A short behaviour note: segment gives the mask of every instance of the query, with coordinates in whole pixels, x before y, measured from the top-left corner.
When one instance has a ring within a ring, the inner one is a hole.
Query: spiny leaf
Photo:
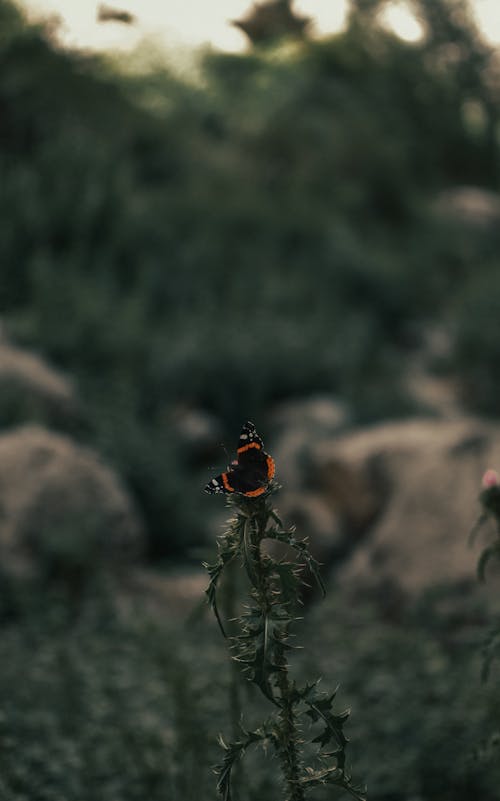
[[[331,742],[332,736],[332,732],[329,726],[328,726],[316,737],[310,742],[320,744],[321,748],[323,748]]]
[[[281,594],[282,600],[286,603],[294,605],[298,602],[299,594],[300,576],[296,566],[288,562],[275,562],[273,566],[274,573],[278,576],[280,584]]]
[[[327,767],[322,769],[316,770],[309,768],[306,769],[306,775],[300,779],[301,786],[308,789],[312,787],[329,784],[333,784],[343,788],[359,801],[366,801],[366,790],[352,785],[350,777],[345,775],[344,772],[337,767]]]
[[[210,582],[208,587],[205,591],[210,605],[213,611],[221,631],[224,637],[227,636],[219,614],[217,602],[217,587],[220,576],[224,567],[224,563],[221,561],[214,565],[210,565],[204,562],[204,567],[208,570],[210,578]]]
[[[217,561],[212,564],[205,562],[202,564],[208,571],[210,580],[209,585],[205,592],[223,635],[225,637],[227,636],[219,614],[217,602],[217,592],[218,584],[224,569],[234,558],[238,551],[238,543],[231,530],[226,535],[218,539],[217,543],[219,551]]]
[[[337,693],[337,689],[333,693],[329,694],[318,694],[314,701],[316,707],[322,711],[328,712],[332,707],[333,701]]]
[[[324,597],[326,594],[326,589],[320,573],[320,563],[313,557],[308,548],[307,539],[297,540],[294,535],[294,529],[285,530],[272,527],[266,531],[266,537],[270,538],[288,545],[294,549],[306,565],[311,574],[314,578]]]
[[[277,510],[273,509],[270,511],[270,515],[282,530],[284,526],[282,522],[277,513]]]
[[[254,552],[257,546],[252,543],[252,526],[253,522],[252,518],[247,518],[244,522],[242,529],[243,559],[244,565],[250,581],[254,587],[258,585],[259,577],[256,568]]]
[[[222,763],[215,767],[215,771],[219,778],[217,784],[217,789],[224,801],[231,801],[231,775],[232,769],[236,761],[241,758],[246,748],[253,744],[266,739],[267,735],[265,725],[254,731],[244,731],[245,739],[227,744],[220,735],[219,742],[225,753]]]
[[[338,714],[333,713],[332,706],[336,691],[330,694],[320,694],[315,687],[310,687],[303,695],[303,699],[309,708],[305,713],[311,719],[314,724],[321,719],[324,723],[325,727],[317,737],[311,742],[318,743],[323,747],[333,740],[339,747],[337,753],[338,766],[343,768],[345,760],[345,748],[347,744],[347,739],[343,731],[343,727],[350,714],[348,710]]]
[[[270,686],[268,677],[270,665],[267,661],[263,643],[261,644],[256,644],[253,648],[247,649],[242,653],[237,656],[233,657],[235,661],[243,665],[243,669],[251,682],[257,685],[266,697],[274,703],[276,703],[271,686]]]
[[[341,775],[338,769],[335,765],[334,767],[332,767],[315,770],[311,768],[306,768],[306,776],[302,777],[300,782],[303,787],[311,787],[326,784],[334,774],[336,779]]]

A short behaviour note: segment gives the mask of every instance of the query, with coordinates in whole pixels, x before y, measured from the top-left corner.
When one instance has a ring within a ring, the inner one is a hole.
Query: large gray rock
[[[432,585],[449,582],[475,582],[475,567],[480,545],[472,552],[468,544],[468,533],[479,513],[478,497],[481,487],[481,477],[486,468],[500,466],[500,426],[469,419],[451,421],[419,419],[379,425],[342,436],[317,447],[314,458],[317,480],[322,489],[324,499],[340,518],[346,550],[350,555],[339,570],[336,579],[356,592],[365,587],[383,588],[398,586],[405,592],[414,593]]]
[[[65,425],[81,420],[81,412],[74,387],[69,378],[58,371],[37,355],[26,350],[15,346],[3,339],[0,332],[0,420],[5,423],[33,420]]]
[[[340,533],[337,510],[325,500],[323,493],[314,476],[314,456],[316,447],[326,440],[330,442],[347,426],[350,419],[345,405],[326,395],[317,395],[284,403],[274,409],[271,419],[271,428],[275,435],[270,450],[276,464],[276,479],[283,487],[276,501],[285,525],[295,524],[299,537],[308,537],[313,555],[322,562],[329,563],[338,554]]]
[[[276,407],[272,413],[270,422],[274,437],[272,445],[272,454],[277,464],[278,478],[286,490],[293,490],[303,485],[305,469],[308,463],[310,452],[314,445],[326,439],[330,439],[347,426],[349,421],[349,416],[345,405],[327,396],[318,395],[286,402]]]
[[[464,185],[453,187],[442,192],[437,196],[433,204],[434,211],[439,219],[461,226],[485,228],[489,227],[493,228],[500,223],[500,196],[497,192],[493,192],[480,187]]]
[[[69,438],[34,425],[26,425],[0,436],[0,555],[2,567],[8,571],[31,575],[43,570],[86,572],[101,564],[118,565],[137,557],[143,547],[143,529],[132,502],[118,476],[102,462],[96,453],[75,443]]]

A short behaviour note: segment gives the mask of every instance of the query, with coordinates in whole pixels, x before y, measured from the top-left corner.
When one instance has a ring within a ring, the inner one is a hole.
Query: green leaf
[[[209,565],[208,563],[203,563],[203,566],[208,570],[210,578],[210,582],[208,587],[205,591],[210,605],[213,611],[221,631],[224,637],[227,636],[219,614],[217,603],[217,586],[224,566],[224,562],[219,562],[213,565]]]
[[[320,744],[321,748],[324,748],[330,742],[332,738],[332,734],[331,730],[328,725],[318,736],[314,738],[311,742]]]
[[[312,787],[330,784],[336,785],[343,788],[359,801],[366,801],[366,790],[352,785],[350,777],[345,775],[338,767],[327,767],[322,769],[314,770],[310,768],[306,768],[306,775],[301,778],[300,785],[304,788],[308,789]]]
[[[222,763],[215,767],[215,771],[219,778],[217,784],[217,789],[224,801],[231,801],[232,797],[231,792],[231,775],[235,762],[242,757],[246,749],[251,745],[267,739],[268,735],[266,729],[266,723],[264,726],[249,732],[243,730],[245,738],[242,740],[227,744],[220,735],[219,742],[225,753]]]
[[[270,515],[280,528],[283,530],[284,526],[281,520],[278,515],[277,510],[273,509],[270,511]]]
[[[279,579],[282,599],[284,603],[293,606],[297,604],[299,600],[299,588],[301,581],[299,573],[296,566],[288,562],[275,562],[273,566],[273,570]]]
[[[239,551],[239,543],[237,533],[237,526],[238,520],[232,521],[233,527],[223,536],[217,539],[218,553],[218,557],[216,562],[212,564],[205,562],[202,564],[208,571],[210,580],[209,585],[205,592],[209,603],[217,620],[219,626],[224,637],[227,637],[218,609],[217,596],[218,583],[226,566],[232,561]]]
[[[236,760],[241,754],[240,750],[235,750],[234,747],[227,746],[224,742],[221,736],[219,739],[220,744],[226,751],[223,761],[219,766],[216,766],[215,771],[219,777],[217,784],[217,790],[223,798],[223,801],[231,801],[231,772]]]
[[[306,565],[321,591],[324,597],[326,594],[326,588],[320,573],[320,563],[313,557],[308,548],[308,543],[306,538],[298,541],[295,537],[295,529],[284,530],[272,527],[266,530],[266,537],[286,544],[293,548]]]
[[[256,571],[254,552],[256,546],[252,543],[251,534],[252,518],[247,518],[244,523],[242,531],[243,559],[245,568],[251,583],[254,587],[258,585],[258,575]]]

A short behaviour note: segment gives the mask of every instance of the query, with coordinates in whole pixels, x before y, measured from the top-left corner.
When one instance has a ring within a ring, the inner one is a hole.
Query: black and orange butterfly
[[[214,478],[206,485],[205,491],[209,493],[239,493],[248,497],[256,497],[266,492],[268,485],[275,473],[275,464],[273,458],[264,451],[262,438],[257,434],[254,424],[247,421],[242,427],[237,450],[237,459],[228,466],[227,470]]]

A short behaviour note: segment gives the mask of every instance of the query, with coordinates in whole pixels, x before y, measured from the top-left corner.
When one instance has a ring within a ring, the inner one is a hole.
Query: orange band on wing
[[[256,448],[260,450],[262,449],[262,446],[256,442],[251,442],[237,449],[237,453],[242,453],[250,449],[251,448]]]
[[[267,467],[268,471],[267,482],[273,479],[275,472],[275,462],[271,456],[267,456]],[[256,497],[266,492],[267,490],[267,484],[266,484],[254,490],[242,493],[247,497]],[[236,492],[229,482],[228,473],[222,473],[221,476],[224,487],[227,492]],[[254,447],[261,448],[255,443],[250,443],[237,451],[240,452],[249,448]]]
[[[266,492],[267,488],[266,485],[255,490],[243,493],[246,497],[255,497],[260,495]]]
[[[271,456],[267,456],[267,461],[268,471],[267,482],[271,481],[274,476],[275,472],[275,462]],[[255,490],[243,493],[247,497],[255,497],[260,495],[267,491],[267,484],[261,487],[260,487]]]

